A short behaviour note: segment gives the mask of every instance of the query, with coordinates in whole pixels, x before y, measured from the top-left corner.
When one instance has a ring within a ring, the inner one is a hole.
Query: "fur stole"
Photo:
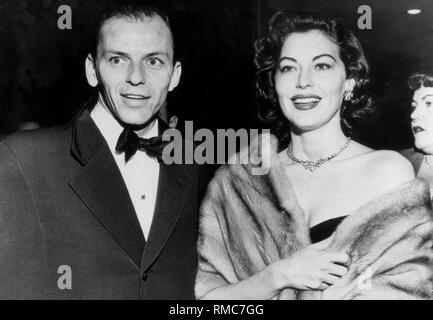
[[[289,179],[278,159],[276,137],[268,136],[270,143],[261,145],[261,165],[269,170],[266,174],[258,175],[252,173],[254,164],[237,164],[221,167],[210,184],[200,210],[200,225],[198,247],[198,270],[195,287],[197,299],[219,286],[236,283],[249,277],[276,261],[287,257],[310,244],[309,229],[302,210],[298,204]],[[407,183],[361,207],[343,220],[336,230],[332,241],[326,250],[346,252],[351,256],[349,271],[333,288],[341,299],[430,299],[433,293],[433,253],[432,249],[433,221],[428,185],[422,180],[417,179]],[[320,299],[322,295],[317,291],[298,291],[287,287],[275,299]],[[252,163],[257,163],[258,149],[242,150],[239,159],[256,158]]]

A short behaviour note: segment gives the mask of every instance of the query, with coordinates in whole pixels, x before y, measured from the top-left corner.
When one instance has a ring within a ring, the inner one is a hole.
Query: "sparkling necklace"
[[[423,161],[427,166],[429,169],[433,169],[433,167],[427,160],[427,158],[425,154],[423,157]]]
[[[317,161],[303,160],[296,158],[292,153],[292,144],[290,147],[290,151],[288,147],[287,150],[287,154],[290,159],[295,162],[301,164],[304,168],[306,170],[310,170],[308,171],[312,172],[318,168],[323,164],[331,160],[336,157],[340,154],[348,147],[351,142],[351,138],[349,136],[348,138],[344,145],[336,152],[327,157],[318,159]]]

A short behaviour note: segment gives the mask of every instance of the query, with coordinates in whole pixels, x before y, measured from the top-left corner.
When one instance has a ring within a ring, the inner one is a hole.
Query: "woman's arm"
[[[201,298],[214,300],[223,299],[261,300],[272,299],[277,295],[285,288],[293,288],[303,290],[324,290],[339,280],[339,278],[347,272],[347,267],[340,265],[349,263],[349,258],[347,254],[334,252],[326,252],[321,249],[326,243],[321,243],[315,244],[297,252],[292,256],[274,263],[249,278],[239,282],[214,289],[209,292]]]
[[[271,265],[247,279],[231,285],[219,287],[207,293],[202,299],[209,300],[264,300],[271,299],[279,293],[281,289],[278,285],[278,281],[274,278],[274,271],[272,270],[275,266]]]

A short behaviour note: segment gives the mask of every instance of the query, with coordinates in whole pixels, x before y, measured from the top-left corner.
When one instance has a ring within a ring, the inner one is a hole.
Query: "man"
[[[178,85],[181,73],[181,64],[174,60],[173,38],[166,16],[155,8],[140,6],[128,6],[119,8],[104,16],[100,25],[96,52],[87,56],[85,64],[88,83],[98,89],[98,96],[83,109],[74,124],[58,128],[16,134],[5,139],[0,146],[0,298],[61,299],[185,299],[194,298],[193,287],[196,267],[197,210],[203,185],[199,185],[199,168],[194,165],[168,165],[158,160],[157,144],[148,142],[167,126],[155,116],[166,101],[167,94]],[[146,142],[150,149],[142,149],[140,139]]]

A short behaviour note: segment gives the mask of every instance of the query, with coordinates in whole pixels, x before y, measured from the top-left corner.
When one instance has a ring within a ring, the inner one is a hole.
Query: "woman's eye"
[[[280,72],[284,73],[287,72],[291,72],[296,70],[297,69],[293,66],[285,65],[287,66],[284,66],[280,67]]]
[[[432,103],[430,102],[432,101],[426,101],[425,103],[426,107],[430,107]]]
[[[317,70],[321,70],[321,71],[330,69],[331,67],[331,65],[327,63],[319,63],[315,65],[315,67]]]

